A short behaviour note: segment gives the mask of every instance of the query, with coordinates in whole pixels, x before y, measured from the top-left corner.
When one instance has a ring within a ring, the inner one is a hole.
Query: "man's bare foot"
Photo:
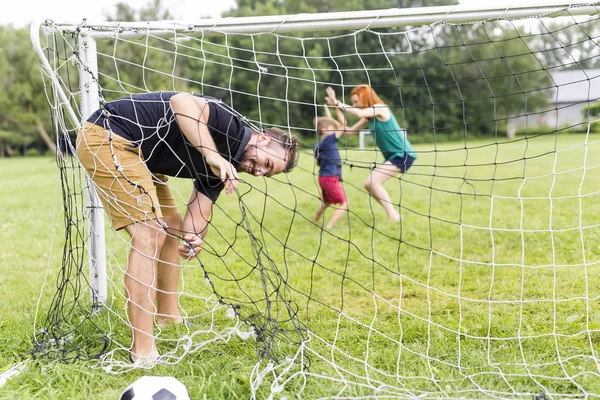
[[[132,350],[130,355],[130,359],[133,364],[137,366],[152,366],[160,359],[160,355],[155,346],[149,354],[143,355],[141,352],[137,353]]]
[[[172,324],[180,324],[184,322],[184,320],[181,316],[173,317],[157,317],[156,320],[156,325],[160,328],[164,328]]]

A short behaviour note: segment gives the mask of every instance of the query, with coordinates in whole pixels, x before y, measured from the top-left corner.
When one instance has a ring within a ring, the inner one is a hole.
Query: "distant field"
[[[304,336],[310,364],[306,381],[295,375],[285,386],[282,396],[307,398],[382,395],[397,397],[519,397],[543,392],[565,396],[599,395],[600,381],[597,353],[600,349],[600,135],[569,135],[534,138],[499,144],[482,141],[416,146],[420,156],[409,173],[386,184],[392,199],[400,205],[402,224],[388,223],[382,208],[364,192],[363,183],[373,162],[382,158],[372,151],[343,150],[344,183],[352,212],[331,232],[309,222],[318,203],[318,186],[310,150],[302,155],[299,168],[290,175],[272,179],[248,178],[236,195],[221,195],[201,260],[184,264],[181,306],[200,328],[212,322],[203,298],[212,293],[204,277],[205,272],[223,301],[244,305],[239,311],[245,316],[266,311],[267,299],[280,306],[276,293],[292,303],[296,313],[291,322],[285,309],[271,309],[272,325],[288,330],[298,323],[307,330],[289,333],[278,353],[284,358],[294,355],[298,347],[289,343]],[[47,283],[41,295],[41,319],[53,295],[62,258],[63,234],[62,198],[52,158],[0,159],[0,294],[0,372],[29,357],[37,302],[47,273]],[[86,361],[67,364],[37,360],[28,362],[23,372],[0,389],[0,398],[73,399],[115,399],[128,384],[143,374],[172,375],[184,382],[193,398],[250,398],[250,377],[257,361],[255,341],[235,338],[229,341],[204,344],[177,364],[110,375]],[[126,236],[107,230],[111,311],[98,316],[98,325],[112,333],[115,360],[125,361],[129,331],[123,320],[122,276],[126,257]],[[179,335],[188,335],[194,344],[211,340],[212,333],[198,335],[174,328],[159,333],[161,352],[173,351]],[[173,180],[176,200],[187,199],[191,185],[188,180]],[[213,323],[216,330],[225,329],[231,322],[219,311]],[[268,383],[259,387],[259,399],[270,393]]]

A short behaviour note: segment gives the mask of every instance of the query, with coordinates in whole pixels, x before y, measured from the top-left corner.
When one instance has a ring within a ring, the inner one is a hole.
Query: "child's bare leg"
[[[345,201],[335,210],[330,221],[329,222],[327,226],[327,229],[331,229],[335,227],[336,224],[348,209],[348,203],[349,202]]]
[[[318,224],[319,220],[323,214],[326,207],[326,204],[323,202],[321,202],[319,206],[318,206],[315,214],[312,220],[313,223]]]

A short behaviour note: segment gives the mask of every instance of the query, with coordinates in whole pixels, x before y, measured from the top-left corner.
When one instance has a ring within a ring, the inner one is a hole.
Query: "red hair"
[[[351,92],[350,97],[357,95],[359,99],[359,103],[361,107],[371,107],[375,104],[385,104],[372,88],[368,85],[364,84],[355,87]]]

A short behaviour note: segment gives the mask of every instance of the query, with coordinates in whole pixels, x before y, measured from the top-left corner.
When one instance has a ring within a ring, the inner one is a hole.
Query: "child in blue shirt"
[[[341,160],[337,144],[338,139],[343,133],[343,127],[345,120],[341,111],[337,108],[336,112],[339,121],[333,119],[327,106],[325,104],[325,117],[316,117],[314,120],[315,127],[320,137],[320,142],[314,147],[314,153],[317,164],[320,168],[319,173],[319,183],[322,193],[322,200],[316,211],[315,215],[312,220],[316,224],[328,206],[339,204],[326,227],[328,229],[332,229],[348,208],[348,203],[347,198],[341,183],[342,167]]]

